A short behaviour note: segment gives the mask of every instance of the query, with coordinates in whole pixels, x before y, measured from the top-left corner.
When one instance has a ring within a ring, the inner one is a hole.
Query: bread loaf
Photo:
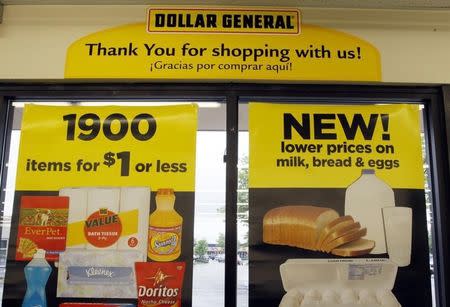
[[[352,257],[364,255],[370,253],[375,246],[375,241],[364,239],[359,239],[348,243],[347,243],[336,248],[331,251],[332,254],[339,256],[348,257]]]
[[[287,206],[279,207],[269,210],[265,215],[263,219],[263,242],[271,244],[285,245],[315,250],[318,238],[322,232],[323,228],[331,222],[339,217],[338,213],[334,209],[314,206],[307,206],[299,205],[297,206]]]
[[[352,216],[344,216],[340,217],[336,211],[330,208],[302,205],[283,206],[271,209],[264,215],[263,222],[263,242],[269,244],[284,245],[312,250],[318,250],[340,256],[346,257],[359,256],[370,253],[375,246],[375,242],[370,240],[362,239],[367,233],[367,228],[361,228],[360,223],[355,221]]]
[[[325,239],[329,234],[338,229],[345,226],[350,225],[354,223],[354,219],[350,216],[346,215],[348,216],[342,216],[332,221],[325,226],[321,233],[317,242],[316,250],[320,250],[321,247]]]

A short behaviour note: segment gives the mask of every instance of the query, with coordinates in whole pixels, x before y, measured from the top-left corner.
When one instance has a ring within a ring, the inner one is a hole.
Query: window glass
[[[338,212],[338,216],[347,212],[347,207],[343,208],[346,189],[351,186],[325,185],[330,180],[337,175],[322,174],[316,186],[312,185],[307,181],[303,184],[297,186],[296,180],[305,174],[310,174],[308,167],[316,166],[322,168],[327,167],[333,170],[354,167],[357,155],[352,155],[350,147],[353,139],[331,141],[324,139],[333,139],[334,128],[339,126],[339,121],[334,122],[333,112],[342,113],[338,115],[341,119],[346,114],[352,117],[354,113],[358,117],[358,112],[365,112],[364,110],[354,111],[358,106],[347,106],[348,110],[340,107],[345,105],[329,103],[321,109],[322,102],[315,105],[310,102],[303,104],[277,102],[275,98],[271,103],[261,102],[266,109],[262,111],[263,107],[254,112],[259,116],[260,129],[253,136],[258,138],[259,146],[256,151],[250,152],[250,161],[259,160],[255,163],[250,163],[250,176],[252,176],[254,192],[252,197],[252,187],[250,187],[250,252],[250,275],[249,279],[251,292],[249,293],[250,305],[267,306],[280,302],[283,296],[284,306],[290,306],[290,300],[296,299],[295,295],[291,297],[285,292],[287,286],[290,290],[294,286],[294,279],[285,279],[290,283],[281,285],[280,266],[286,259],[296,258],[296,264],[293,259],[286,267],[290,266],[293,270],[300,269],[302,260],[318,260],[318,267],[322,258],[337,257],[332,255],[321,254],[315,249],[306,247],[299,249],[290,243],[283,241],[292,239],[295,234],[286,234],[283,240],[283,234],[271,245],[267,236],[263,241],[262,236],[263,230],[262,221],[271,209],[278,210],[281,205],[289,206],[295,205],[299,199],[304,202],[297,205],[310,205],[315,202],[319,202],[323,208],[328,205]],[[427,149],[425,141],[423,123],[423,105],[404,105],[404,111],[413,108],[412,119],[405,119],[413,126],[401,125],[396,128],[402,137],[397,137],[397,142],[392,138],[392,150],[400,150],[402,156],[398,162],[403,163],[403,159],[409,160],[414,159],[414,163],[416,178],[415,184],[398,183],[397,187],[389,188],[396,196],[392,198],[396,211],[404,210],[405,214],[412,209],[414,213],[412,219],[414,236],[412,255],[414,261],[409,264],[399,263],[397,280],[394,291],[402,301],[410,299],[410,292],[401,290],[414,278],[421,282],[431,282],[431,291],[423,292],[421,298],[435,305],[435,294],[433,269],[433,249],[431,237],[432,221],[432,202],[430,190],[430,176],[427,157]],[[281,140],[283,136],[283,126],[271,121],[276,113],[284,114],[284,118],[297,119],[293,125],[292,134],[303,132],[303,137],[284,139],[280,146],[273,146],[273,140]],[[385,176],[388,170],[396,167],[394,152],[387,152],[382,158],[374,158],[379,161],[369,162],[377,175],[384,172]],[[283,181],[285,185],[280,185],[279,181],[285,179],[274,170],[265,166],[273,162],[279,168],[295,170],[296,174],[286,172],[286,177],[291,179],[290,183]],[[309,144],[308,133],[324,133],[317,140],[323,139],[309,146],[308,152],[294,152],[304,143]],[[389,108],[403,108],[397,104],[384,104],[375,107],[380,107],[380,112],[372,110],[372,114],[379,113],[385,116]],[[321,117],[319,126],[312,127],[315,123],[311,118],[311,130],[304,129],[309,123],[305,117],[309,114],[319,114],[316,118]],[[364,150],[369,150],[367,145],[372,146],[374,151],[378,145],[384,145],[378,149],[388,148],[388,142],[380,142],[365,138],[367,142]],[[411,146],[398,145],[406,138],[411,138],[415,148],[414,157],[410,156]],[[388,255],[386,251],[373,253],[375,258],[391,258],[390,262],[395,260],[394,255]],[[326,158],[319,155],[319,147],[314,145],[320,144],[329,150]],[[387,213],[382,215],[381,223],[388,224],[388,209],[379,211]],[[279,232],[283,233],[281,223],[279,228],[274,228],[272,235]],[[251,119],[255,130],[257,115]],[[252,170],[256,165],[266,172]],[[389,125],[395,125],[395,120],[392,115]],[[298,282],[303,279],[290,275]],[[335,146],[340,154],[333,154]],[[336,165],[341,157],[343,165]],[[241,132],[239,136],[243,139],[245,132]],[[423,171],[425,182],[420,178]],[[241,124],[240,129],[244,130],[245,124]],[[332,195],[331,199],[327,199],[326,194]],[[384,181],[388,181],[393,177],[386,177]],[[284,273],[288,274],[291,270],[285,269]],[[429,255],[423,251],[428,249],[429,244]],[[271,149],[276,155],[270,156]],[[371,159],[368,154],[367,158],[366,163]],[[240,111],[240,118],[245,115]],[[385,126],[385,131],[392,131]],[[275,216],[271,222],[276,223]],[[295,223],[290,220],[284,223]],[[310,283],[316,282],[313,277]],[[300,285],[296,289],[301,292]],[[387,135],[384,140],[390,140]],[[271,178],[276,178],[271,184]],[[276,219],[283,219],[280,215]],[[368,194],[370,189],[363,193]],[[428,261],[431,271],[428,270]],[[386,230],[385,237],[389,235]],[[279,292],[272,290],[278,288]],[[280,131],[275,129],[282,127]],[[320,205],[312,205],[319,208]],[[420,125],[417,123],[420,118]],[[294,210],[290,206],[289,210]],[[424,284],[424,289],[428,287]],[[412,138],[411,133],[415,134]],[[404,131],[408,131],[409,135]]]
[[[194,231],[193,260],[191,264],[193,269],[192,292],[192,306],[223,306],[224,298],[224,262],[220,260],[224,254],[224,244],[223,237],[225,230],[225,216],[224,212],[225,200],[225,169],[226,165],[223,160],[226,145],[225,128],[225,108],[220,101],[207,101],[198,103],[198,129],[196,139],[196,170]],[[13,210],[17,165],[20,137],[20,129],[24,102],[14,102],[14,118],[9,147],[9,158],[7,162],[7,179],[4,188],[2,231],[0,250],[0,276],[1,288],[3,291],[3,280],[5,272],[6,257]],[[119,111],[121,105],[126,106],[134,105],[139,106],[173,105],[186,102],[170,101],[132,101],[116,102],[102,101],[90,102],[77,102],[77,105],[88,106],[116,105]],[[33,104],[58,105],[63,106],[71,104],[64,102],[37,102]]]
[[[226,151],[226,144],[225,121],[226,117],[224,104],[219,101],[200,102],[196,155],[196,172],[193,263],[192,305],[201,307],[218,306],[224,306],[224,277],[225,267],[224,263],[225,231],[225,169],[226,165],[223,161],[223,156]],[[238,187],[237,196],[238,220],[237,227],[238,231],[237,306],[248,306],[249,292],[249,215],[248,195],[249,139],[247,120],[248,114],[248,104],[239,104],[239,126]],[[9,147],[9,158],[6,165],[7,177],[2,196],[3,211],[2,232],[0,247],[0,281],[3,287],[7,249],[10,232],[12,211],[14,202],[15,178],[20,137],[20,127],[23,103],[16,101],[14,111],[14,118]],[[431,285],[433,306],[435,306],[434,268],[432,238],[433,218],[428,151],[422,126],[422,148],[425,183],[425,192],[427,219],[427,226],[430,252],[429,256],[431,276]],[[118,104],[107,102],[82,102],[81,105],[92,106],[97,105]],[[155,105],[155,102],[144,102],[130,103],[139,105]],[[65,102],[51,102],[57,105],[71,105]],[[164,101],[158,104],[173,104],[178,102]],[[423,123],[423,106],[421,112],[421,119]],[[131,102],[125,102],[126,106]]]

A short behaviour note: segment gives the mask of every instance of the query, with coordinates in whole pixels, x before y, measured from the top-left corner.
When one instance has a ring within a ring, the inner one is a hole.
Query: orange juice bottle
[[[155,261],[163,262],[172,261],[178,258],[181,253],[182,227],[183,218],[174,210],[175,197],[173,189],[164,188],[157,191],[156,200],[156,210],[150,215],[149,222],[148,247],[148,257]]]

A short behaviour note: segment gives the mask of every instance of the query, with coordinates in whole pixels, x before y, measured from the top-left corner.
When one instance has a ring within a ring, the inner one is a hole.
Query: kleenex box
[[[397,272],[397,265],[386,259],[289,259],[279,267],[284,288],[287,293],[283,297],[279,307],[362,307],[402,307],[391,291],[394,285]]]
[[[144,255],[138,251],[127,251],[71,249],[60,254],[58,272],[57,297],[104,298],[137,298],[134,263],[144,261]]]

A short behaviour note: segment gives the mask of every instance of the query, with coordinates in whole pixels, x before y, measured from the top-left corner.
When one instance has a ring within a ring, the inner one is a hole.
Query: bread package
[[[334,220],[338,218],[339,214],[334,210],[330,208],[311,206],[297,205],[299,206],[287,206],[279,207],[269,210],[265,215],[263,219],[263,242],[271,244],[285,245],[315,250],[317,241],[324,227]]]

